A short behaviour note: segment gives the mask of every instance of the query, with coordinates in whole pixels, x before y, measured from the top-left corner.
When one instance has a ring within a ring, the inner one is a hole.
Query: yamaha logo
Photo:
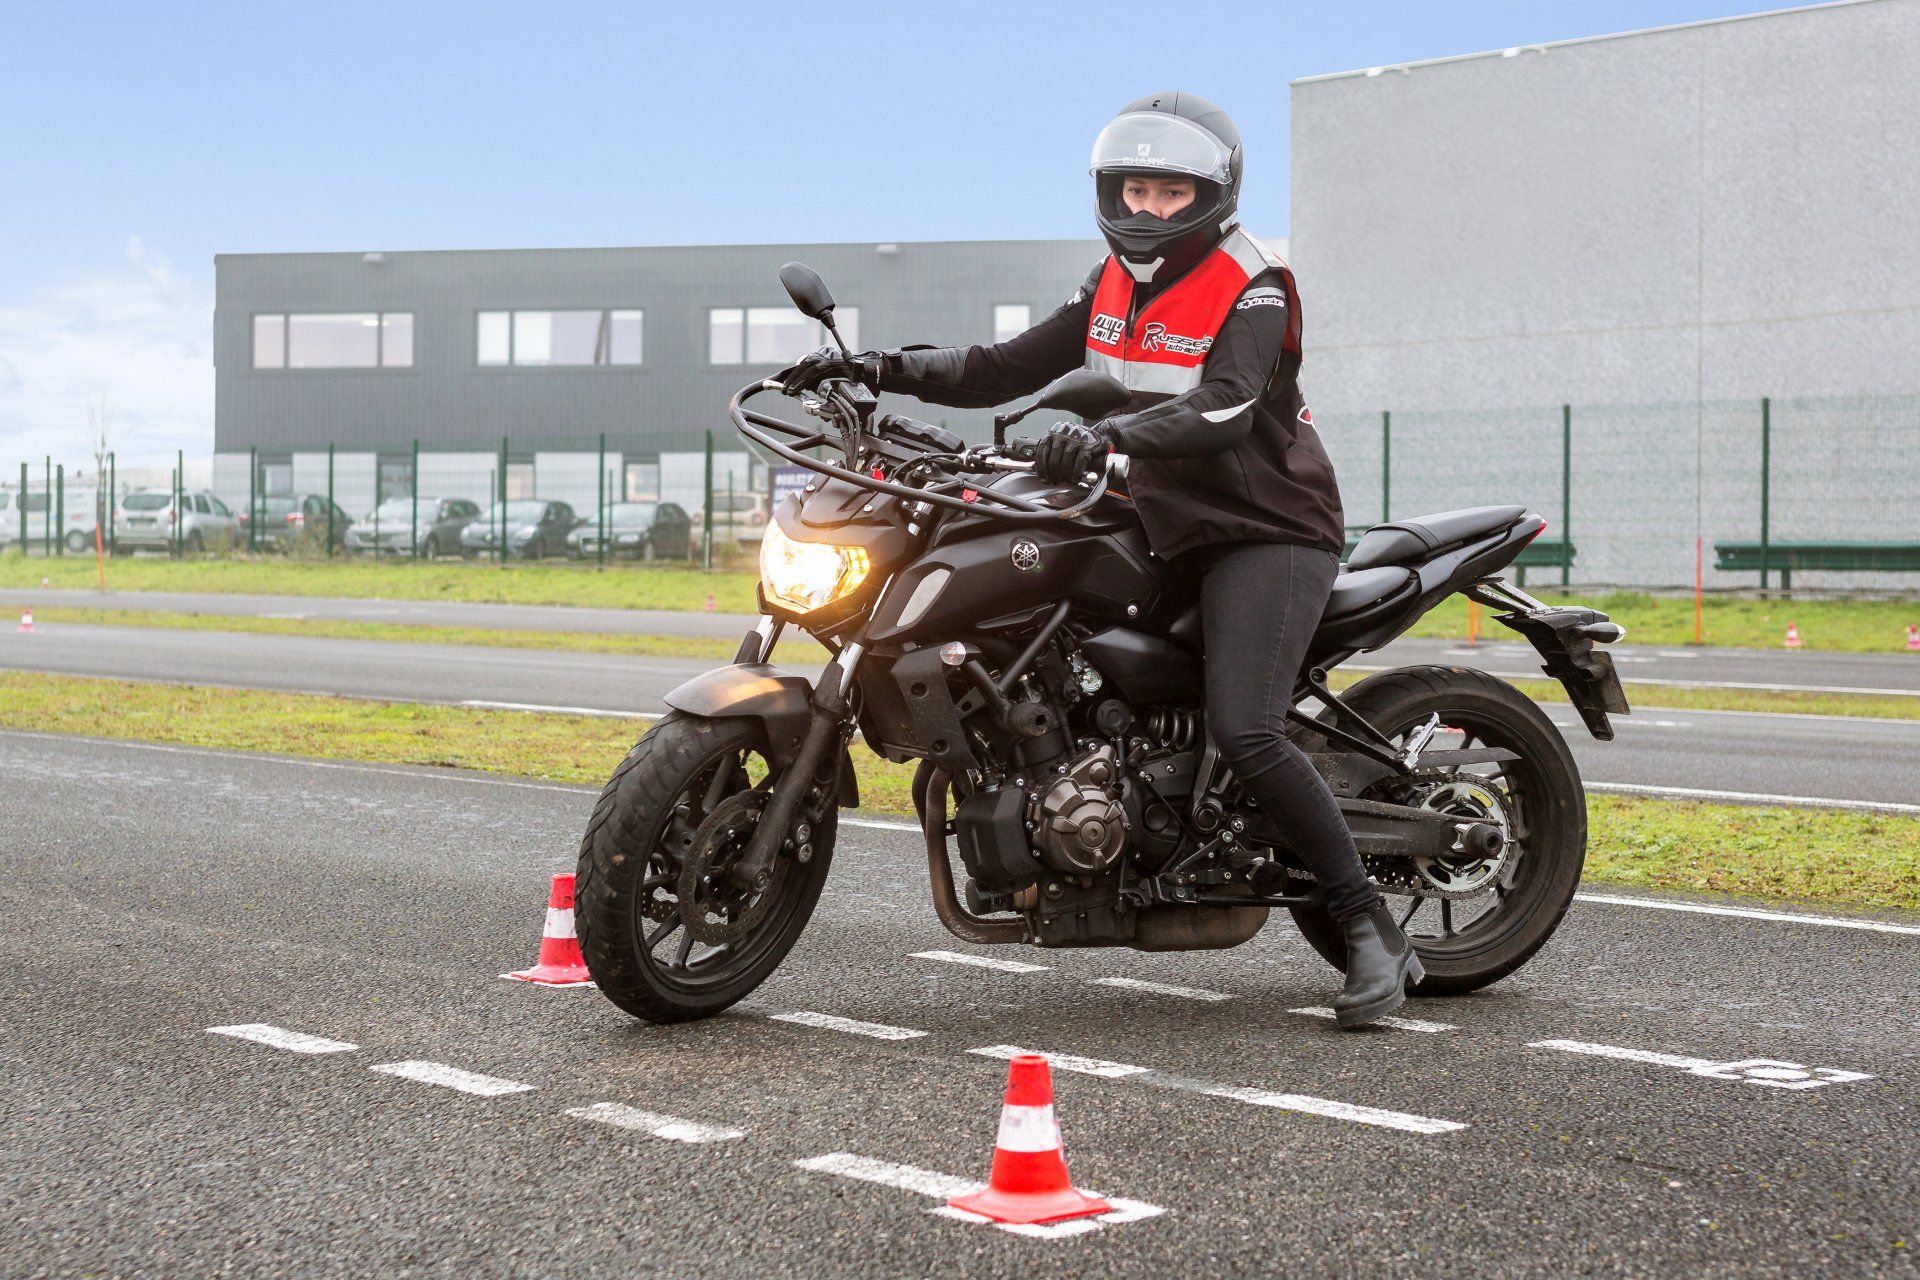
[[[1040,550],[1036,543],[1028,539],[1022,539],[1015,542],[1010,549],[1010,559],[1016,570],[1023,572],[1038,571],[1041,567]]]

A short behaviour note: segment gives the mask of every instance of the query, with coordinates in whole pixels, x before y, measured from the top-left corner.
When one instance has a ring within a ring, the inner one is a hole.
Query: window
[[[253,317],[253,367],[257,369],[356,369],[413,366],[413,318],[412,313],[260,314]]]
[[[756,364],[789,365],[814,348],[831,342],[824,327],[789,307],[715,308],[709,310],[710,363],[718,365]],[[841,306],[834,314],[841,335],[850,347],[858,349],[859,309]]]
[[[1018,335],[1030,327],[1030,308],[1024,304],[1003,304],[993,307],[994,343],[1000,343]]]
[[[476,358],[480,366],[563,367],[636,366],[642,363],[642,311],[635,309],[611,310],[489,311],[477,313]]]
[[[217,496],[208,496],[207,501],[213,514],[224,517],[231,516],[232,512]]]

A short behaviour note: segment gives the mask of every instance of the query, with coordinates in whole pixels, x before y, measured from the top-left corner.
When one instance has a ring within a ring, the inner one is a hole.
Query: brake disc
[[[749,790],[727,797],[701,824],[682,859],[677,888],[679,913],[691,937],[712,947],[734,942],[747,935],[764,920],[780,897],[792,860],[782,855],[773,858],[767,883],[759,889],[739,889],[727,873],[749,845],[769,796],[767,791]]]

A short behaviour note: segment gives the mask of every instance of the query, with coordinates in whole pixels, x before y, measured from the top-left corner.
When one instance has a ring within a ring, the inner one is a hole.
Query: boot
[[[1423,979],[1425,973],[1411,944],[1394,920],[1389,908],[1383,902],[1368,912],[1341,921],[1347,945],[1346,984],[1333,1003],[1337,1021],[1342,1028],[1353,1029],[1391,1013],[1405,1001],[1407,984]]]

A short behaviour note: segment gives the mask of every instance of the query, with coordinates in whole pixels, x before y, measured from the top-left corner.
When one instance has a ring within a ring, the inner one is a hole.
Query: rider
[[[1129,103],[1099,134],[1092,156],[1097,222],[1111,251],[1067,302],[1029,330],[999,344],[951,348],[914,347],[852,359],[824,347],[801,363],[807,377],[857,376],[876,388],[954,407],[989,407],[1025,395],[1080,365],[1114,374],[1134,393],[1124,412],[1095,423],[1056,425],[1037,447],[1036,470],[1045,480],[1077,481],[1114,450],[1132,457],[1129,488],[1155,554],[1198,579],[1205,646],[1207,725],[1213,740],[1247,793],[1288,832],[1290,846],[1318,881],[1347,942],[1347,983],[1334,1004],[1341,1026],[1358,1026],[1398,1008],[1415,965],[1411,946],[1365,873],[1346,823],[1325,780],[1283,730],[1295,682],[1332,588],[1344,539],[1342,508],[1333,472],[1298,387],[1302,308],[1286,263],[1238,226],[1236,215],[1243,160],[1238,131],[1223,110],[1190,94],[1164,92]]]

